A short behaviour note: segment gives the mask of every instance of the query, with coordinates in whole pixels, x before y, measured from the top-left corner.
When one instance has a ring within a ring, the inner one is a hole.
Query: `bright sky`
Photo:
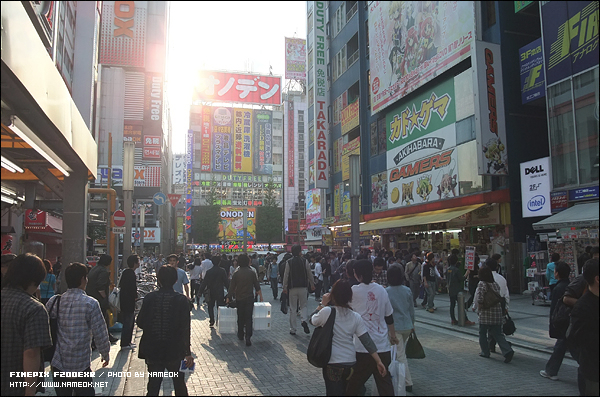
[[[246,2],[205,1],[183,2],[175,1],[170,3],[170,40],[167,63],[167,94],[170,106],[173,132],[173,153],[185,153],[185,136],[189,123],[189,106],[191,102],[192,89],[199,70],[221,70],[251,72],[268,76],[271,65],[273,75],[284,77],[285,54],[285,37],[306,38],[306,1]]]

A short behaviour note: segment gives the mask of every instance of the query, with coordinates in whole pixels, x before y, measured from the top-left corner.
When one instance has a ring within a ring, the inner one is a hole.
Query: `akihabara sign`
[[[102,4],[102,23],[100,47],[99,63],[107,65],[141,67],[145,67],[145,62],[147,1],[104,1]]]
[[[213,101],[240,103],[245,103],[263,105],[281,105],[281,77],[213,71],[201,71],[199,85],[194,88],[193,101],[215,102]]]
[[[314,109],[315,131],[315,188],[329,188],[329,125],[327,111],[329,102],[326,87],[326,78],[327,74],[325,57],[326,49],[325,14],[325,1],[315,1],[313,11],[313,41],[315,48],[313,52],[313,80],[315,83],[315,104]]]

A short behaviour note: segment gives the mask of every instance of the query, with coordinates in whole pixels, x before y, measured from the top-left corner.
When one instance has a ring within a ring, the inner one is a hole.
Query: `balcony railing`
[[[349,21],[357,12],[358,6],[358,2],[359,1],[355,2],[353,6],[347,11],[346,16],[346,21]]]
[[[356,50],[353,54],[349,56],[347,62],[348,64],[348,70],[359,58],[359,50]]]

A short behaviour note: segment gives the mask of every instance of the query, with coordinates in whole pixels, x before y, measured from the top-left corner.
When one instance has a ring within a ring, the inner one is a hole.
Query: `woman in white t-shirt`
[[[383,378],[386,374],[386,368],[377,353],[377,347],[371,338],[360,315],[352,310],[349,304],[352,299],[352,290],[349,283],[344,280],[338,280],[333,286],[331,292],[323,295],[322,304],[317,307],[317,311],[310,317],[310,322],[315,326],[323,326],[327,321],[334,306],[336,314],[334,324],[331,356],[328,364],[323,370],[323,377],[326,384],[326,396],[342,396],[346,394],[347,380],[353,372],[352,368],[356,362],[356,352],[353,340],[359,340],[375,361],[379,372]],[[331,300],[332,306],[326,306]]]

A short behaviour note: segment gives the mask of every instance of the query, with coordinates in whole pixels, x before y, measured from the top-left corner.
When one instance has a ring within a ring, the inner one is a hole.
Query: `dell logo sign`
[[[533,174],[537,173],[544,172],[542,164],[538,166],[536,166],[528,168],[525,169],[525,175]]]
[[[527,205],[528,210],[533,211],[537,211],[541,210],[544,206],[546,202],[546,198],[545,197],[541,195],[537,195],[530,199]]]

